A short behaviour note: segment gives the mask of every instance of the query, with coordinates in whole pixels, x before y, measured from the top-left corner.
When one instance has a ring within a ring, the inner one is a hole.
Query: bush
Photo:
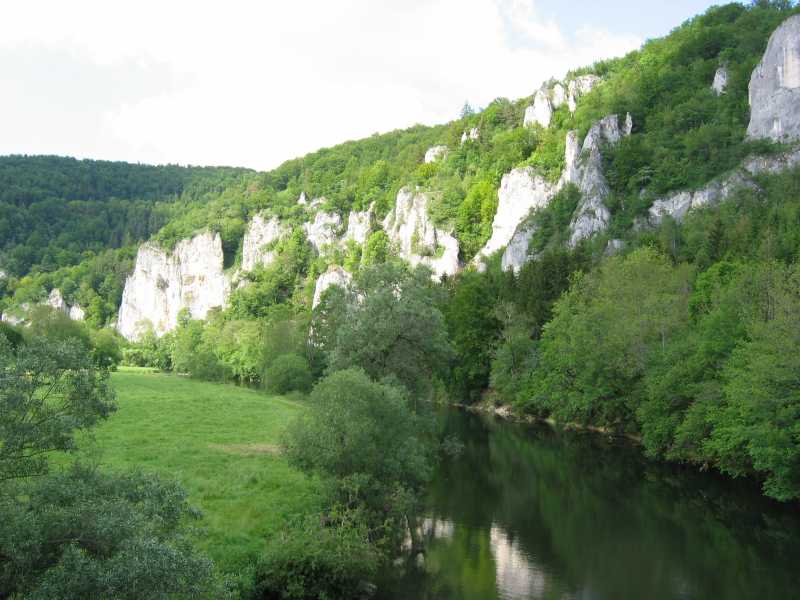
[[[271,540],[259,561],[256,571],[254,599],[273,600],[303,600],[307,599],[344,600],[364,597],[371,586],[368,582],[375,576],[378,564],[377,554],[369,544],[365,530],[347,521],[326,527],[320,524],[320,518],[312,518],[297,525],[290,527]]]
[[[286,354],[276,358],[265,370],[263,377],[265,388],[270,392],[276,394],[284,394],[294,391],[307,392],[311,389],[312,378],[308,360],[296,354]]]

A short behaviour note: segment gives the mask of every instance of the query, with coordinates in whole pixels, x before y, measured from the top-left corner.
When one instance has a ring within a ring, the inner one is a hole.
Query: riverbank
[[[609,428],[573,423],[560,424],[554,419],[537,417],[519,413],[510,405],[498,405],[490,401],[482,401],[482,402],[470,405],[459,403],[450,403],[449,406],[470,412],[494,416],[494,417],[512,422],[532,425],[537,424],[545,424],[553,428],[568,431],[584,431],[627,440],[641,446],[642,440],[640,435],[625,433],[619,433]]]

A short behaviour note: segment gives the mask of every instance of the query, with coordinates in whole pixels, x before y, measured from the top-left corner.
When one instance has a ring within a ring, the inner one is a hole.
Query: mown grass
[[[81,455],[98,459],[102,467],[117,470],[136,467],[176,479],[187,489],[192,504],[203,511],[202,530],[197,537],[198,543],[224,571],[234,571],[262,548],[265,539],[281,527],[288,518],[315,510],[319,506],[320,485],[290,467],[278,451],[280,434],[286,425],[303,407],[297,402],[234,386],[196,381],[172,375],[127,370],[112,374],[112,383],[117,393],[118,411],[96,428],[92,436],[81,440]]]

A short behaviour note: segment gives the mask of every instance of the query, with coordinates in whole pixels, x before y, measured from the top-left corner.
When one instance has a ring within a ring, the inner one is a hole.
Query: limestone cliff
[[[459,247],[457,240],[450,233],[435,227],[428,214],[429,196],[424,192],[413,192],[406,187],[398,192],[394,209],[384,218],[383,227],[389,238],[396,247],[399,255],[413,266],[424,264],[431,268],[436,278],[446,275],[453,275],[458,272],[460,265],[458,257]]]
[[[249,223],[243,239],[242,268],[243,272],[250,272],[258,265],[268,265],[275,259],[275,253],[269,247],[288,233],[288,228],[282,225],[276,217],[269,219],[262,213],[258,213]]]
[[[304,229],[308,240],[318,254],[324,254],[330,249],[335,246],[342,224],[341,217],[336,213],[320,211],[314,215],[313,220],[304,224]],[[311,206],[314,206],[313,201]]]
[[[230,289],[230,280],[223,270],[223,253],[220,235],[204,232],[189,239],[180,241],[172,252],[167,252],[150,241],[139,247],[134,272],[127,278],[116,328],[127,339],[136,340],[150,327],[158,337],[177,327],[178,313],[185,308],[193,318],[204,319],[210,309],[225,306]]]
[[[351,241],[362,246],[366,242],[372,230],[372,226],[374,215],[374,203],[372,203],[366,211],[350,211],[348,218],[348,226],[342,241],[345,243]]]
[[[445,145],[438,145],[432,147],[428,149],[425,155],[424,160],[425,164],[435,162],[446,157],[449,148]]]
[[[602,150],[605,145],[616,144],[623,137],[631,134],[633,126],[631,116],[627,115],[624,126],[620,128],[618,115],[611,115],[592,125],[585,139],[579,156],[573,164],[567,164],[561,183],[574,183],[581,192],[582,198],[570,225],[571,230],[570,245],[574,247],[580,241],[606,229],[612,215],[604,203],[611,192],[603,171],[603,163]]]
[[[800,15],[795,15],[786,20],[772,35],[763,58],[752,74],[749,86],[749,98],[751,109],[751,118],[748,128],[748,136],[753,139],[765,138],[783,142],[790,142],[800,140]]]
[[[758,186],[755,177],[762,174],[775,174],[794,167],[800,166],[800,150],[795,150],[781,155],[768,157],[751,157],[745,160],[739,168],[712,181],[702,188],[695,191],[681,191],[655,201],[650,208],[647,221],[649,225],[657,226],[665,216],[669,216],[678,221],[682,220],[690,210],[709,205],[714,205],[727,199],[738,190],[746,188],[756,189]],[[639,222],[640,227],[645,223]]]
[[[498,194],[498,206],[492,225],[492,235],[475,259],[475,263],[480,266],[483,259],[504,248],[511,242],[519,225],[524,221],[531,211],[545,207],[557,191],[557,187],[538,175],[532,167],[515,169],[503,176]],[[522,251],[522,246],[527,252],[527,243],[518,238],[512,251],[515,255]],[[511,256],[503,261],[507,263],[512,260]],[[519,234],[524,238],[525,232]]]
[[[526,109],[524,116],[524,126],[529,126],[537,124],[544,128],[549,127],[553,113],[553,106],[546,90],[540,90],[535,94],[533,104]]]
[[[725,91],[727,87],[728,83],[729,75],[728,71],[726,67],[722,66],[717,69],[714,79],[712,83],[712,90],[717,96],[722,95]]]
[[[325,291],[332,286],[347,288],[352,280],[352,275],[340,266],[332,265],[327,271],[318,277],[315,286],[312,308],[316,308],[320,302]]]

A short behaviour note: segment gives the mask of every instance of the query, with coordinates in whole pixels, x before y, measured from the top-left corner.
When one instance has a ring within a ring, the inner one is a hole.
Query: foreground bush
[[[253,599],[266,600],[345,600],[361,598],[368,596],[371,586],[368,582],[376,575],[379,557],[369,544],[365,530],[347,521],[330,526],[323,526],[318,519],[313,518],[288,528],[269,543],[257,566]]]
[[[270,392],[276,394],[284,394],[295,391],[307,392],[311,389],[312,377],[308,361],[304,358],[296,354],[286,354],[276,358],[265,371],[263,377],[265,388]]]

